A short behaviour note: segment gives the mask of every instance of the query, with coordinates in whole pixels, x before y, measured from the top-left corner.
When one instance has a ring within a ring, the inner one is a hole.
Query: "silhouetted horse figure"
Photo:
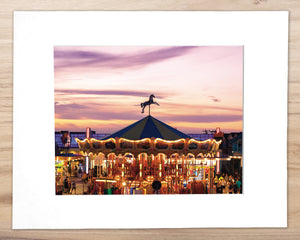
[[[144,113],[144,108],[147,106],[149,106],[149,109],[151,104],[155,104],[159,106],[159,104],[158,103],[153,101],[153,97],[154,98],[156,97],[152,94],[151,94],[148,101],[147,101],[143,103],[141,103],[142,111],[141,113]]]

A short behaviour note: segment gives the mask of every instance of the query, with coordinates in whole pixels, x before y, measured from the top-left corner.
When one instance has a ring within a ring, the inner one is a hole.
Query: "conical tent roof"
[[[145,138],[151,138],[151,137],[164,139],[167,140],[175,140],[183,138],[191,138],[191,137],[166,124],[153,117],[149,114],[148,116],[124,128],[117,132],[105,137],[104,140],[106,139],[118,137],[120,138],[124,138],[132,140],[137,140]]]

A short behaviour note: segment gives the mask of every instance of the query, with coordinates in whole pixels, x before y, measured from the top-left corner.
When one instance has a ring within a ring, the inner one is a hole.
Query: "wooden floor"
[[[300,0],[217,0],[213,1],[201,0],[167,0],[163,1],[153,0],[87,0],[83,1],[75,0],[55,0],[51,1],[27,0],[0,0],[0,7],[0,95],[0,192],[0,239],[128,239],[196,239],[200,238],[209,239],[273,239],[300,239],[300,162],[299,158],[300,146],[300,21]],[[14,10],[260,10],[290,10],[289,57],[289,69],[288,142],[288,229],[182,229],[142,230],[28,230],[11,230],[12,214],[12,141],[12,74],[13,22],[12,18]]]

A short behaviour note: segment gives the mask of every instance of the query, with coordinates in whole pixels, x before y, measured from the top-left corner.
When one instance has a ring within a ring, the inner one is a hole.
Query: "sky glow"
[[[55,125],[56,131],[66,130],[73,131],[85,131],[86,127],[90,127],[100,133],[112,133],[147,116],[148,107],[142,115],[140,103],[148,100],[150,94],[154,94],[160,106],[151,105],[151,115],[185,133],[200,133],[205,129],[214,129],[219,126],[224,132],[242,131],[243,107],[243,46],[201,46],[197,47],[189,46],[143,47],[71,47],[55,46],[54,52],[55,100]]]

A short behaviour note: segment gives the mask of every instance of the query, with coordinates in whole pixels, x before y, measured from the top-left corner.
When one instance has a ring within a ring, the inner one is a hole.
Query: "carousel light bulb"
[[[125,186],[126,186],[126,182],[123,182],[122,185]]]

